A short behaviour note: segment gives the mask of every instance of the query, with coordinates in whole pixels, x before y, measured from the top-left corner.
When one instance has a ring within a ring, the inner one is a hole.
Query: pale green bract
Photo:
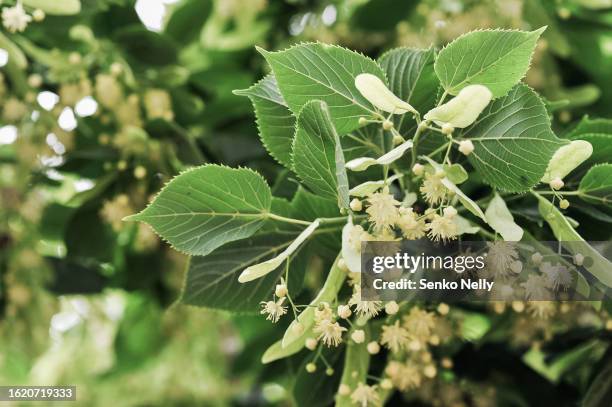
[[[332,122],[326,103],[318,100],[314,100],[305,105],[301,111],[297,121],[297,129],[293,145],[292,157],[294,170],[307,186],[320,195],[337,200],[339,208],[348,208],[349,203],[348,186],[348,180],[345,168],[344,156],[338,135]]]
[[[337,46],[314,43],[306,43],[297,45],[282,51],[270,52],[258,48],[271,67],[277,81],[280,91],[292,112],[297,115],[305,104],[314,99],[322,100],[328,105],[332,120],[339,134],[345,134],[359,127],[359,117],[372,115],[377,113],[370,103],[355,87],[355,77],[362,73],[370,73],[384,80],[385,76],[381,68],[372,60],[358,53]]]
[[[160,235],[178,250],[189,254],[202,256],[227,243],[251,236],[262,226],[268,215],[272,198],[270,188],[262,177],[252,170],[243,168],[235,169],[217,165],[206,165],[182,173],[165,186],[150,205],[138,214],[127,217],[126,220],[146,222]]]
[[[367,74],[359,74],[355,79],[355,86],[364,97],[375,107],[385,112],[393,114],[403,114],[409,112],[416,113],[416,110],[408,103],[403,101],[390,91],[380,78],[374,75],[365,73]]]
[[[542,182],[547,183],[556,178],[562,179],[581,164],[584,162],[592,155],[593,149],[592,145],[588,141],[580,140],[575,140],[561,147],[555,152],[550,161],[544,175],[541,180]]]
[[[502,236],[505,241],[520,241],[523,235],[523,229],[514,222],[514,219],[505,202],[497,192],[490,202],[485,212],[486,221],[494,230]]]
[[[475,123],[461,132],[461,136],[473,142],[474,150],[468,157],[470,162],[488,184],[508,192],[525,192],[538,183],[541,179],[553,154],[569,141],[558,139],[551,129],[546,108],[535,92],[525,85],[519,83],[505,96],[495,100],[487,106]]]
[[[408,149],[412,148],[413,144],[411,140],[408,140],[376,159],[369,157],[358,157],[346,163],[346,168],[356,172],[363,171],[373,165],[388,165],[401,158]]]
[[[440,126],[446,124],[456,128],[464,128],[472,124],[491,101],[492,95],[491,91],[485,86],[479,85],[469,85],[462,89],[455,98],[446,103],[431,110],[425,114],[424,119],[433,121]]]
[[[472,84],[480,84],[489,88],[495,98],[506,95],[513,86],[517,84],[527,71],[536,42],[546,27],[530,32],[514,30],[484,30],[469,32],[453,41],[440,51],[434,66],[441,83],[447,92],[454,95],[458,94],[461,89]]]
[[[247,267],[240,275],[237,280],[241,283],[246,283],[262,277],[276,269],[296,251],[300,246],[316,229],[320,224],[319,220],[315,220],[305,229],[300,234],[285,250],[275,257],[264,262]]]

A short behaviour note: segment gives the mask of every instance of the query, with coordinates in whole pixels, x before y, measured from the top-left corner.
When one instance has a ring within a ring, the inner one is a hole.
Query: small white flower
[[[339,345],[342,341],[342,333],[348,329],[340,326],[338,322],[333,322],[329,320],[324,320],[319,323],[314,327],[313,332],[319,334],[318,339],[322,341],[326,346],[331,347],[335,347]]]
[[[9,31],[13,33],[18,32],[23,32],[31,21],[32,21],[32,17],[26,13],[21,3],[19,1],[15,6],[11,7],[6,7],[2,9],[2,22],[4,27]]]
[[[383,325],[380,343],[384,345],[394,353],[398,352],[403,349],[407,347],[410,341],[409,333],[406,329],[399,325],[399,321],[395,321],[394,325]]]
[[[584,256],[580,253],[576,253],[573,258],[574,264],[578,266],[582,266],[584,262]]]
[[[352,403],[359,405],[360,407],[364,407],[378,405],[380,404],[380,398],[376,388],[378,386],[370,386],[363,384],[365,383],[358,383],[356,388],[351,395],[351,399]]]
[[[567,268],[560,265],[553,265],[549,262],[545,262],[540,266],[540,270],[546,278],[548,288],[555,290],[562,288],[566,290],[570,287],[573,281],[573,277]]]
[[[364,317],[371,318],[375,316],[379,313],[383,306],[381,301],[361,301],[361,291],[359,286],[355,286],[353,295],[349,301],[349,305],[354,306],[356,311],[358,315]]]
[[[374,223],[376,228],[379,230],[391,227],[397,220],[399,215],[398,207],[401,203],[394,199],[393,195],[389,194],[388,189],[384,188],[382,192],[373,193],[368,199],[369,205],[365,212],[369,215],[369,220]]]
[[[525,290],[525,295],[527,300],[538,301],[546,300],[550,298],[550,293],[547,288],[548,284],[547,277],[533,274],[528,277],[527,281],[520,284]]]
[[[420,188],[420,192],[424,195],[426,201],[432,205],[436,205],[445,197],[447,193],[447,189],[443,184],[439,176],[435,175],[437,174],[426,173],[422,184]]]
[[[435,213],[432,220],[428,225],[429,232],[427,233],[431,240],[436,241],[436,242],[441,240],[443,241],[456,239],[458,235],[458,230],[457,225],[454,221],[452,216],[446,216],[448,215],[441,216]]]
[[[412,167],[412,171],[414,175],[419,176],[423,175],[425,167],[421,164],[417,163]]]
[[[285,299],[286,298],[282,298],[277,301],[261,301],[262,309],[260,314],[267,314],[266,319],[271,321],[274,323],[278,322],[281,316],[287,313],[287,307],[282,305]]]

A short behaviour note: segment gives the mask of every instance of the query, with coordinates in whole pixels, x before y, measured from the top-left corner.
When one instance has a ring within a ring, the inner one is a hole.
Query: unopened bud
[[[580,253],[576,253],[578,254],[575,254],[573,259],[575,264],[578,266],[582,266],[584,262],[584,256]]]
[[[358,122],[359,126],[365,126],[368,122],[368,120],[364,117],[359,117]]]
[[[390,379],[386,378],[387,379],[383,379],[380,383],[381,388],[385,390],[391,390],[393,387],[392,381]]]
[[[343,319],[346,319],[350,317],[352,313],[350,307],[347,305],[340,305],[337,310],[338,316]]]
[[[412,172],[417,176],[419,176],[423,175],[424,171],[424,166],[418,163],[416,163],[412,168]]]
[[[363,208],[362,202],[359,199],[355,198],[352,201],[351,199],[350,205],[349,205],[352,211],[357,212],[361,211]]]
[[[392,140],[394,145],[396,146],[401,144],[406,141],[404,139],[401,135],[397,134],[393,136],[393,140]]]
[[[542,262],[543,258],[543,257],[538,251],[531,256],[531,259],[535,265],[538,265]]]
[[[471,140],[464,140],[459,143],[459,148],[458,148],[461,153],[467,156],[471,154],[474,150],[474,146]]]
[[[45,12],[41,9],[35,9],[32,14],[33,20],[36,22],[40,22],[44,20],[46,16]]]
[[[559,203],[559,207],[562,209],[567,209],[570,205],[569,201],[566,199],[562,199]]]
[[[355,343],[360,344],[364,342],[365,338],[365,332],[362,330],[356,330],[352,333],[351,338]]]
[[[288,290],[286,284],[277,284],[275,290],[275,295],[280,298],[286,297],[287,293],[288,295]]]
[[[550,181],[549,186],[554,190],[559,190],[564,187],[564,182],[559,178],[557,177]]]
[[[447,123],[444,123],[441,128],[442,133],[448,135],[452,134],[454,130],[454,127],[451,125]]]
[[[438,313],[441,315],[447,315],[450,311],[450,307],[445,303],[440,303],[437,308]]]
[[[389,120],[384,120],[382,124],[383,129],[389,131],[387,130],[391,130],[394,126],[393,122]]]
[[[307,338],[305,342],[305,347],[310,350],[312,351],[315,350],[318,344],[318,341],[314,338]]]
[[[306,371],[309,373],[314,373],[316,370],[317,369],[315,364],[313,363],[308,363],[306,366]]]
[[[367,344],[367,349],[368,353],[374,355],[379,353],[380,351],[380,346],[376,341],[372,341]]]
[[[347,396],[351,394],[351,390],[349,386],[343,383],[343,384],[340,385],[338,389],[338,394],[342,396]]]
[[[327,376],[332,376],[334,373],[334,368],[333,370],[330,366],[330,368],[327,368],[325,372]]]
[[[399,310],[399,306],[396,301],[391,301],[385,304],[385,312],[389,315],[395,315]]]

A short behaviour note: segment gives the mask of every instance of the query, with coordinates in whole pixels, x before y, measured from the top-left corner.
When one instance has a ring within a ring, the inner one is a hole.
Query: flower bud
[[[383,129],[389,131],[387,130],[391,130],[394,126],[393,122],[392,122],[389,120],[384,120],[382,124]]]
[[[555,190],[559,190],[564,187],[564,183],[559,177],[552,179],[549,184],[552,189]]]
[[[397,134],[393,136],[393,141],[392,139],[394,146],[396,146],[401,144],[405,141],[404,139],[401,135]]]
[[[394,301],[389,301],[385,306],[385,312],[389,315],[395,315],[399,310],[399,305]]]
[[[374,355],[379,353],[380,351],[380,346],[376,341],[372,341],[367,344],[367,349],[368,353]]]
[[[309,373],[314,373],[316,370],[317,369],[315,364],[313,363],[308,363],[306,366],[306,371]]]
[[[355,198],[352,201],[351,199],[350,205],[349,205],[352,211],[358,212],[362,210],[363,208],[362,202],[359,199]]]
[[[417,111],[409,104],[400,99],[390,91],[381,79],[374,75],[366,73],[357,75],[355,79],[355,86],[364,97],[375,107],[383,111],[394,114],[403,114],[407,112],[417,113]]]
[[[566,199],[562,199],[559,203],[559,207],[562,209],[567,209],[570,205],[569,201]]]
[[[359,126],[364,126],[368,124],[368,120],[364,117],[359,117],[358,122]]]
[[[136,179],[142,179],[146,176],[147,172],[146,168],[142,166],[137,166],[134,170],[134,174],[133,174]]]
[[[412,172],[417,176],[422,176],[424,172],[424,166],[418,163],[416,163],[412,168]]]
[[[38,74],[33,74],[28,77],[27,81],[29,86],[34,88],[38,88],[42,85],[43,81],[42,75]]]
[[[580,253],[576,253],[578,254],[575,254],[573,259],[574,263],[578,266],[582,266],[584,262],[584,256]]]
[[[441,315],[447,315],[450,311],[450,307],[445,303],[440,303],[437,308],[438,313]]]
[[[32,14],[33,20],[36,22],[40,22],[44,20],[46,16],[45,12],[43,10],[39,9],[35,9]]]
[[[459,143],[459,148],[458,148],[461,153],[467,156],[471,154],[474,150],[474,146],[471,140],[464,140]]]
[[[74,65],[79,64],[82,60],[81,56],[79,53],[75,52],[71,52],[69,55],[68,60],[70,64]]]
[[[520,274],[523,268],[523,265],[521,261],[519,260],[517,260],[510,264],[510,270],[516,274]]]
[[[307,338],[305,342],[305,347],[310,350],[312,351],[315,350],[318,344],[318,341],[314,338]]]
[[[392,381],[390,379],[386,378],[380,382],[380,384],[381,388],[385,390],[391,390],[393,387]]]
[[[116,62],[115,62],[111,64],[110,69],[111,74],[116,77],[120,75],[122,73],[123,69],[122,65],[120,63]]]
[[[339,269],[345,272],[349,271],[348,270],[348,268],[346,262],[342,257],[340,260],[339,258],[337,265]]]
[[[435,377],[437,373],[437,370],[435,366],[433,365],[428,365],[424,368],[423,372],[426,377],[431,379]]]
[[[443,212],[444,216],[448,218],[452,218],[457,215],[457,211],[454,207],[450,206],[445,208],[444,207]]]
[[[339,386],[338,390],[338,394],[342,396],[347,396],[351,394],[351,390],[349,386],[343,383]]]
[[[364,342],[365,338],[365,332],[362,330],[356,330],[352,333],[351,338],[355,343],[360,344]]]
[[[452,134],[454,130],[454,128],[451,124],[447,123],[444,123],[441,128],[442,133],[448,135]]]
[[[338,316],[343,319],[346,319],[350,317],[352,313],[350,307],[347,305],[340,305],[337,310]]]
[[[538,251],[531,256],[531,259],[535,265],[538,265],[542,262],[543,258],[543,257]]]
[[[334,368],[333,370],[330,366],[330,368],[327,368],[325,372],[327,376],[332,376],[334,373]]]
[[[287,293],[288,295],[288,290],[286,284],[277,284],[275,290],[275,295],[280,298],[286,297]]]

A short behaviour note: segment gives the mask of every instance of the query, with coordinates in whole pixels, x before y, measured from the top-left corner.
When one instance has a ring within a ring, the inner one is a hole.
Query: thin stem
[[[536,193],[542,195],[559,195],[557,194],[566,195],[580,195],[580,191],[564,191],[560,192],[556,191],[538,190],[539,191],[534,190],[531,192]]]
[[[274,214],[275,213],[268,213],[268,218],[280,221],[287,223],[298,224],[302,225],[309,226],[312,222],[289,218]]]
[[[445,90],[440,99],[437,105],[438,106],[440,106],[444,101],[447,95],[448,95],[448,91],[446,90]]]
[[[410,168],[412,168],[416,162],[417,156],[417,149],[419,138],[422,132],[423,129],[420,125],[417,129],[413,138],[413,144],[411,154],[412,155],[411,160],[411,164]]]

